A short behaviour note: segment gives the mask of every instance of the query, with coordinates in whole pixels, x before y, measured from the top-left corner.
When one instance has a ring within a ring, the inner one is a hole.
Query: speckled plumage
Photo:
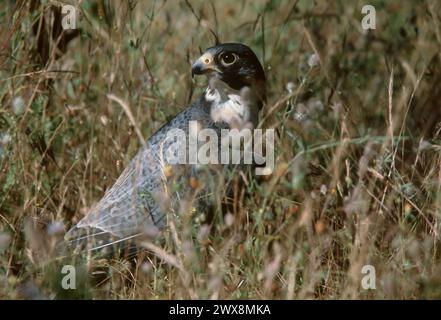
[[[67,238],[73,238],[79,229],[90,227],[100,229],[118,237],[126,237],[142,231],[143,227],[153,224],[161,228],[166,224],[165,214],[160,209],[155,197],[166,191],[166,176],[164,172],[165,168],[168,164],[164,159],[164,153],[172,142],[166,140],[167,132],[171,129],[180,129],[188,134],[190,120],[197,120],[206,128],[226,128],[225,124],[221,123],[217,124],[212,121],[210,113],[210,103],[202,96],[189,107],[180,113],[160,129],[147,141],[145,146],[141,149],[114,184],[92,210],[67,234]]]

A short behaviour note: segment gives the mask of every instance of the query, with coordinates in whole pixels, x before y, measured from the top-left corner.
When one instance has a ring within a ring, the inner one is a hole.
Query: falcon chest
[[[250,112],[248,104],[242,96],[240,92],[231,88],[226,84],[221,81],[217,81],[215,86],[207,88],[205,92],[205,99],[209,102],[211,102],[211,117],[214,122],[226,122],[230,127],[233,126],[242,125],[246,123],[250,120]]]

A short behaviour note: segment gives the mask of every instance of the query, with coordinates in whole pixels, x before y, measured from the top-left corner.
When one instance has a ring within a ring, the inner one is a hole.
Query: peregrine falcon
[[[191,75],[206,75],[208,79],[208,86],[202,95],[150,137],[111,188],[107,191],[102,199],[91,209],[89,213],[66,233],[65,238],[70,243],[80,240],[96,239],[102,236],[109,236],[117,242],[136,237],[151,227],[161,230],[167,225],[167,207],[158,199],[167,196],[173,204],[180,201],[184,191],[171,191],[167,189],[167,181],[168,171],[175,166],[168,163],[165,154],[172,143],[177,144],[166,137],[172,129],[180,129],[188,136],[190,129],[190,121],[197,121],[198,126],[219,131],[225,128],[231,128],[246,124],[256,127],[259,113],[265,99],[265,76],[264,71],[256,55],[248,46],[238,43],[223,43],[207,49],[203,55],[192,64]],[[186,178],[197,174],[198,166],[193,164],[186,164],[187,174],[182,175]],[[95,243],[94,248],[100,248],[108,243]],[[199,193],[208,192],[203,187]],[[203,197],[199,197],[197,201],[202,202]]]

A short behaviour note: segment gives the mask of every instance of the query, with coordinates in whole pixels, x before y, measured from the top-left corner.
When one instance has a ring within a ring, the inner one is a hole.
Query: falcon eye
[[[237,58],[237,55],[233,53],[222,53],[220,57],[221,62],[224,66],[228,66],[231,65],[236,62]]]

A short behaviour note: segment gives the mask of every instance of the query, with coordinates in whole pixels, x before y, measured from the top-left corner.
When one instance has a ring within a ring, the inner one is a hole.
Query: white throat
[[[239,91],[231,88],[224,82],[218,79],[213,78],[209,80],[209,85],[205,92],[205,99],[209,102],[211,102],[211,117],[214,122],[225,122],[231,127],[242,127],[250,121],[250,114],[249,101],[244,94],[243,90]]]

